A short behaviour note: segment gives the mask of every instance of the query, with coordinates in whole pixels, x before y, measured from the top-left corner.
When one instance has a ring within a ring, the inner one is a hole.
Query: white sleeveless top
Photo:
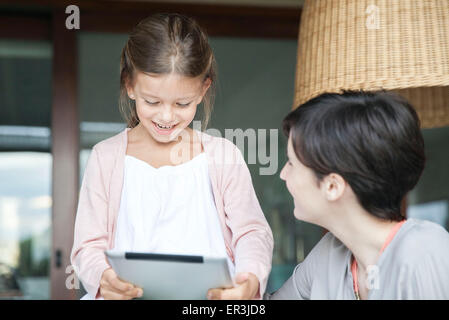
[[[201,255],[227,258],[231,273],[233,277],[234,266],[227,253],[210,182],[206,154],[203,152],[189,161],[176,166],[163,166],[159,168],[154,168],[146,162],[129,155],[125,155],[124,181],[116,229],[114,250],[122,251],[193,255]]]

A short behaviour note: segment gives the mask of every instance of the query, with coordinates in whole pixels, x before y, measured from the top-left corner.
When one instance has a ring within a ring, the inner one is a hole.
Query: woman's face
[[[303,165],[298,159],[295,154],[292,143],[291,134],[288,140],[287,150],[288,160],[280,174],[281,179],[285,181],[288,189],[294,200],[294,215],[297,219],[312,223],[316,223],[320,215],[325,214],[324,202],[325,202],[323,193],[321,190],[314,172],[309,168]]]
[[[193,121],[197,108],[208,88],[210,84],[210,81],[203,82],[200,77],[196,78],[187,77],[175,74],[168,74],[160,75],[138,72],[135,81],[133,88],[128,88],[128,94],[131,99],[135,100],[136,106],[136,111],[141,124],[148,132],[155,141],[162,143],[167,143],[175,140],[182,131]]]

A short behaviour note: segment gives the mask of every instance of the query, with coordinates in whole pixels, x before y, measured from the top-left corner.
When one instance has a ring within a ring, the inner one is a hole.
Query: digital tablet
[[[208,257],[204,256],[162,254],[151,253],[120,252],[108,250],[104,252],[110,264],[120,279],[131,283],[143,289],[143,295],[141,299],[150,299],[199,300],[206,299],[207,291],[212,288],[229,288],[233,287],[233,283],[229,270],[227,258]]]

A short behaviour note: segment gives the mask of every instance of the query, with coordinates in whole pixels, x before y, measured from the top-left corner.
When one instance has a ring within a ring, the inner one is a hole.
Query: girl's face
[[[210,85],[210,80],[203,81],[200,77],[197,78],[187,77],[175,74],[167,74],[161,75],[138,72],[135,79],[135,83],[133,88],[128,88],[128,94],[131,99],[135,100],[136,106],[136,111],[141,124],[148,132],[155,141],[162,143],[167,143],[175,140],[178,136],[193,120],[198,106]]]
[[[283,168],[280,174],[281,179],[285,181],[288,189],[294,200],[294,216],[300,220],[313,223],[317,223],[321,215],[326,212],[325,203],[323,192],[317,182],[316,176],[312,170],[301,163],[296,156],[293,148],[291,135],[288,140],[287,153],[289,159]]]

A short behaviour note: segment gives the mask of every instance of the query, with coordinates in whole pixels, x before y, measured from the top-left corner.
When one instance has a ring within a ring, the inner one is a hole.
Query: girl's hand
[[[252,273],[240,273],[236,275],[235,281],[238,286],[228,289],[211,289],[208,291],[207,298],[210,300],[247,300],[251,299],[255,297],[259,290],[259,281],[257,277]]]
[[[120,279],[112,268],[104,270],[100,283],[100,293],[105,300],[129,300],[137,297],[141,297],[143,293],[142,289]]]

